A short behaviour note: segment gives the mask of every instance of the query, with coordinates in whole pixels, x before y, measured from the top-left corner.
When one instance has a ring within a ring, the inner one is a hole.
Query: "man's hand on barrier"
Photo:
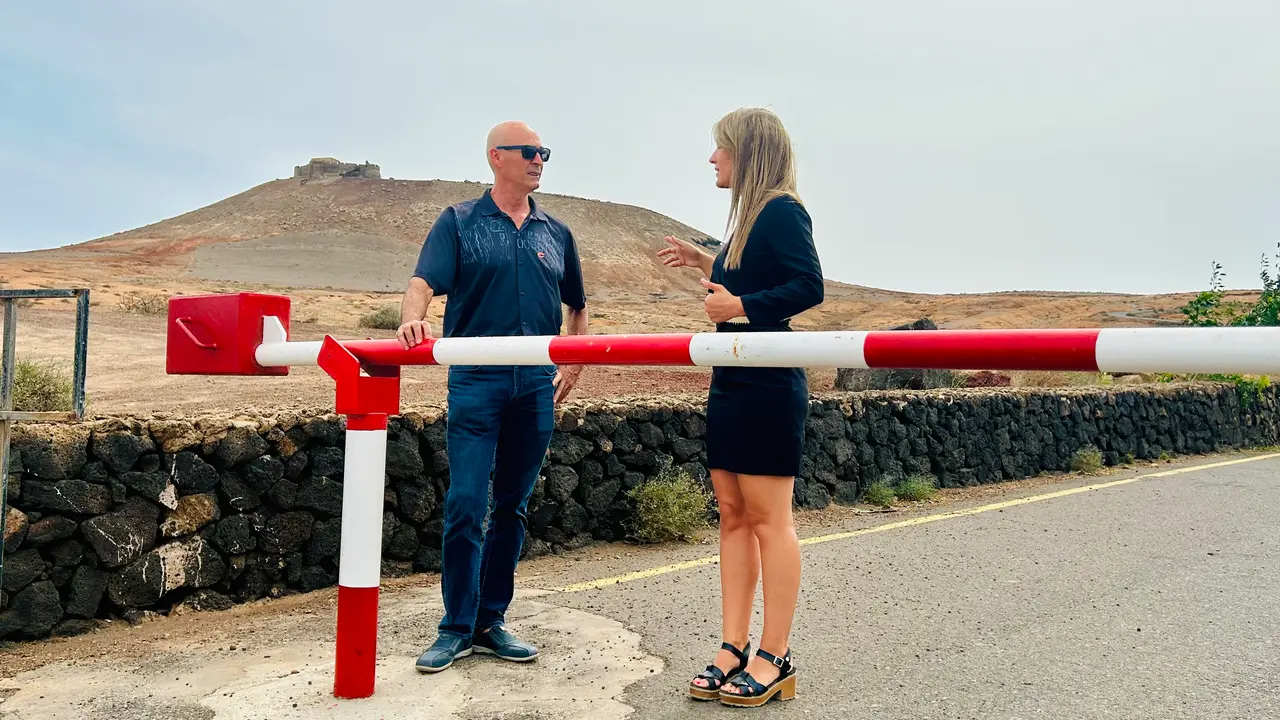
[[[705,278],[701,278],[701,284],[710,291],[703,302],[707,316],[712,322],[719,323],[727,322],[745,314],[740,298],[729,292],[723,285],[711,282]]]
[[[397,331],[397,337],[404,349],[409,349],[433,337],[432,336],[429,324],[426,320],[404,322]]]
[[[582,369],[582,365],[567,365],[558,367],[555,377],[553,378],[554,396],[554,401],[557,405],[567,396],[576,384]]]

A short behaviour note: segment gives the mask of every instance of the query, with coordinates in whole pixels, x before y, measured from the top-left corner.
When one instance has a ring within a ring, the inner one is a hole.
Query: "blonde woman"
[[[775,697],[786,700],[795,696],[796,680],[790,653],[789,636],[800,583],[801,561],[792,515],[793,480],[799,471],[809,399],[806,374],[802,368],[715,367],[707,407],[707,456],[720,516],[723,645],[713,664],[691,681],[690,696],[737,706],[762,706]],[[823,276],[812,238],[810,218],[797,194],[794,159],[790,138],[777,116],[763,109],[740,109],[725,116],[714,125],[715,152],[710,156],[718,187],[730,189],[731,202],[726,241],[714,258],[692,244],[668,236],[658,255],[668,268],[699,268],[706,289],[705,312],[719,332],[788,331],[790,318],[823,302]],[[755,587],[763,575],[764,625],[758,651],[750,658],[749,630]]]

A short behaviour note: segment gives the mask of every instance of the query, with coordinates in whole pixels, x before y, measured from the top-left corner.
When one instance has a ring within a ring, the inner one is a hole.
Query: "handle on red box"
[[[204,343],[195,336],[187,325],[187,323],[192,322],[194,318],[186,317],[181,317],[176,319],[176,323],[197,347],[203,349],[217,349],[216,343]]]

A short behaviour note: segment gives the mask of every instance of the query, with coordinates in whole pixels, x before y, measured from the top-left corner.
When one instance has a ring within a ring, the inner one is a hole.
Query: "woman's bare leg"
[[[789,637],[798,595],[801,573],[801,557],[792,515],[792,505],[794,478],[738,474],[737,480],[746,508],[747,521],[758,543],[763,578],[764,624],[760,647],[781,659],[789,649]],[[753,655],[747,671],[762,685],[767,685],[779,676],[779,669],[770,662]]]
[[[712,469],[711,474],[720,514],[720,567],[722,591],[722,639],[742,651],[748,639],[753,600],[760,573],[760,558],[759,547],[748,523],[747,512],[736,474]],[[720,650],[715,659],[716,666],[727,673],[738,667],[739,660],[726,650]],[[702,680],[695,680],[695,684],[706,688],[708,683]]]

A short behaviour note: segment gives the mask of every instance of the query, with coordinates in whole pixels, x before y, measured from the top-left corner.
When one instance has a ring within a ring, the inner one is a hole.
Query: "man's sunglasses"
[[[536,155],[540,155],[543,162],[548,162],[551,152],[549,148],[530,145],[499,145],[495,149],[504,150],[519,150],[523,159],[528,160],[532,160]]]

